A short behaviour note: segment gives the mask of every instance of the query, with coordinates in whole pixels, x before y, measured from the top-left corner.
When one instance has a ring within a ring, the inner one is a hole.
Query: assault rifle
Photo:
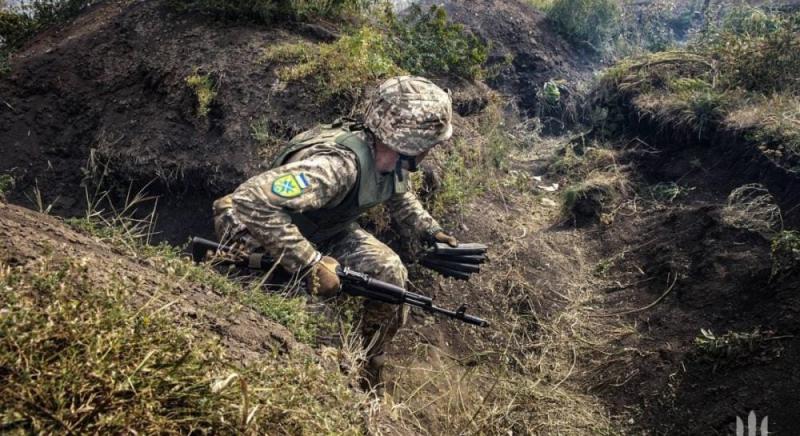
[[[342,284],[342,292],[352,296],[356,296],[391,304],[405,304],[416,307],[428,312],[438,314],[470,324],[482,327],[490,326],[488,321],[465,313],[468,306],[464,304],[454,311],[435,306],[431,298],[426,296],[408,291],[398,286],[375,279],[366,274],[355,271],[347,267],[340,267],[336,270]],[[273,266],[273,259],[260,254],[250,254],[242,252],[236,248],[198,237],[193,237],[191,243],[192,258],[196,263],[207,259],[209,252],[223,254],[226,261],[240,267],[244,267],[253,269],[268,270]]]

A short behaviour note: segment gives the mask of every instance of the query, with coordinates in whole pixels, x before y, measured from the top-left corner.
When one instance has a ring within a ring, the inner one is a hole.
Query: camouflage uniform
[[[270,170],[248,180],[232,194],[214,202],[215,229],[220,240],[242,242],[251,250],[263,249],[288,272],[302,272],[325,255],[333,257],[343,265],[368,274],[380,280],[405,287],[408,272],[398,255],[355,223],[355,218],[364,210],[379,203],[384,203],[395,221],[420,236],[429,235],[441,230],[439,224],[428,214],[409,188],[407,174],[378,174],[372,167],[376,137],[369,131],[355,125],[338,122],[331,125],[322,125],[295,137]],[[365,341],[376,340],[369,354],[379,355],[404,322],[405,315],[400,306],[366,301],[363,326]],[[411,144],[402,151],[431,148],[431,141],[408,130],[388,131],[385,125],[374,128],[385,133],[380,139],[388,146],[392,139],[398,144]],[[372,104],[367,116],[368,126],[371,114],[391,119],[392,114],[376,110],[381,104]],[[415,112],[420,122],[433,122],[425,115],[430,103]],[[448,129],[450,120],[447,113],[446,120],[437,118],[435,127]],[[440,105],[450,110],[451,104],[448,96]],[[410,80],[398,78],[395,84],[403,85]],[[437,133],[436,142],[444,137]],[[390,138],[390,132],[400,136]]]

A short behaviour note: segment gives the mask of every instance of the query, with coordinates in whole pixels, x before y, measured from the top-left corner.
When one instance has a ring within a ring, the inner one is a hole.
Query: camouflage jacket
[[[314,211],[318,214],[328,209],[332,210],[346,199],[359,181],[359,162],[356,153],[336,142],[335,137],[343,131],[334,132],[319,127],[298,136],[315,139],[315,144],[300,150],[290,157],[286,164],[273,168],[246,181],[231,195],[234,215],[258,241],[273,258],[280,260],[280,264],[287,270],[293,272],[299,271],[315,262],[320,256],[316,247],[301,232],[292,219],[293,215]],[[385,203],[390,214],[395,221],[418,235],[430,234],[441,228],[424,208],[410,189],[392,195]],[[361,131],[362,140],[369,141],[365,132]]]

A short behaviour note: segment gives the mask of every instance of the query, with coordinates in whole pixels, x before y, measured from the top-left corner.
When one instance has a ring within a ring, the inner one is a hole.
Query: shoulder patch
[[[308,180],[304,173],[297,174],[286,174],[275,179],[272,185],[272,192],[280,197],[289,198],[293,198],[301,195],[310,185]]]

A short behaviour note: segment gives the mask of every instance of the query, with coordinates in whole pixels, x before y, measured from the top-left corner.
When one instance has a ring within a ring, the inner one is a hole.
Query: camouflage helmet
[[[401,76],[388,79],[381,85],[367,107],[365,118],[365,126],[376,135],[377,139],[393,150],[403,155],[416,156],[430,149],[439,142],[449,139],[452,134],[452,102],[449,93],[423,77]]]

